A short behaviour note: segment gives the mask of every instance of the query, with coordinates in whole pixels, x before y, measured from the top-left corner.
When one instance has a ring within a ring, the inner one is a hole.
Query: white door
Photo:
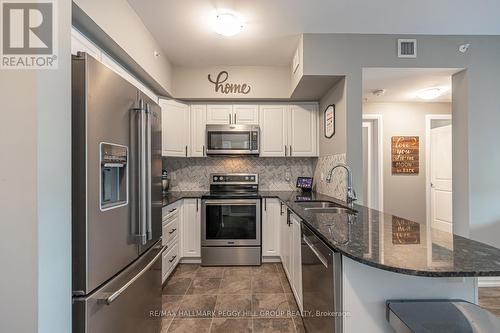
[[[169,156],[188,157],[189,107],[188,105],[171,100],[160,100],[160,105],[162,109],[162,156]]]
[[[293,215],[291,216],[292,228],[292,264],[291,262],[292,270],[292,289],[300,309],[302,310],[302,273],[301,250],[301,221],[297,216]]]
[[[182,243],[181,245],[183,257],[201,257],[201,199],[183,199],[183,210],[181,228]]]
[[[231,124],[233,121],[233,106],[229,104],[207,104],[207,124]]]
[[[258,105],[254,104],[237,104],[233,106],[233,123],[238,124],[248,124],[255,125],[259,124],[259,109]]]
[[[278,256],[280,253],[280,221],[281,223],[280,208],[281,210],[279,199],[274,199],[264,198],[263,201],[262,228],[262,256]]]
[[[430,202],[431,224],[433,228],[451,232],[452,230],[452,125],[445,126],[434,128],[430,130],[430,179],[431,183],[430,190]]]
[[[362,127],[363,156],[363,173],[365,181],[363,185],[364,201],[365,205],[370,208],[375,209],[372,198],[373,175],[372,156],[373,147],[372,144],[372,122],[363,122]]]
[[[299,156],[312,157],[317,156],[317,113],[318,108],[316,103],[303,103],[301,104],[296,104],[290,105],[290,122],[288,134],[289,154],[292,156]]]
[[[288,106],[275,104],[276,105],[260,105],[259,110],[259,118],[261,134],[260,141],[260,157],[288,156],[287,137],[287,132],[288,128],[287,121],[287,116]]]
[[[191,143],[190,145],[191,157],[201,157],[205,156],[206,118],[206,104],[191,104],[190,108],[191,118],[190,124],[191,132]]]

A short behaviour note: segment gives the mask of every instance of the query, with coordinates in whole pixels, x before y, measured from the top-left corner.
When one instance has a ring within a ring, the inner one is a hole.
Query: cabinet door
[[[318,108],[316,103],[303,103],[297,104],[290,105],[290,109],[289,116],[290,116],[288,142],[290,149],[289,151],[291,156],[317,156],[317,128],[318,126],[317,121],[318,117],[317,116]]]
[[[182,250],[182,257],[201,257],[201,206],[200,199],[183,199],[183,211],[181,229],[182,242],[181,246]]]
[[[292,228],[287,217],[291,215],[291,211],[286,207],[284,207],[284,214],[283,212],[284,219],[282,219],[280,240],[281,242],[281,250],[282,262],[285,272],[290,283],[292,283],[292,271],[291,262],[292,258],[291,256]]]
[[[259,118],[261,134],[260,151],[260,157],[286,156],[287,152],[287,115],[288,105],[279,105],[260,105],[259,110]]]
[[[192,157],[201,157],[205,156],[205,148],[206,126],[206,104],[191,104],[190,109],[190,115],[191,113],[190,122],[191,126],[190,155]]]
[[[301,221],[297,216],[293,215],[291,216],[292,226],[292,258],[291,262],[292,270],[292,290],[293,290],[298,304],[300,309],[302,309],[302,273],[301,250]]]
[[[259,109],[258,105],[252,104],[238,104],[233,106],[233,123],[238,124],[248,124],[255,125],[259,124]]]
[[[207,104],[207,124],[231,124],[233,120],[233,106],[228,104]]]
[[[162,109],[162,156],[169,156],[188,157],[188,144],[189,122],[189,109],[188,105],[170,100],[160,100],[160,105]]]
[[[281,224],[280,207],[280,203],[278,199],[274,199],[264,198],[263,201],[262,228],[262,256],[278,256],[280,253],[280,228]]]

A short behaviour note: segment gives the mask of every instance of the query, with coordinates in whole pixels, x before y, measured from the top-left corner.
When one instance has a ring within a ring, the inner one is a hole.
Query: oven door
[[[221,199],[219,200],[204,200],[202,208],[202,246],[261,246],[261,220],[260,199]]]

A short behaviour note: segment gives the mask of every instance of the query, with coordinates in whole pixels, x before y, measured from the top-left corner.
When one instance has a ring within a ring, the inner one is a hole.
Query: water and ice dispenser
[[[108,143],[100,143],[101,177],[100,192],[100,207],[102,211],[111,209],[127,205],[128,201],[128,148],[125,146]]]

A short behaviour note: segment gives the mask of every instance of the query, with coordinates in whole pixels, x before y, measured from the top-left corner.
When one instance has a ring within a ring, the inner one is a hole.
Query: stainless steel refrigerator
[[[150,317],[150,311],[161,310],[161,217],[162,199],[161,176],[161,109],[157,104],[113,71],[87,54],[81,53],[72,57],[72,247],[73,332],[97,333],[158,332],[161,321]]]

